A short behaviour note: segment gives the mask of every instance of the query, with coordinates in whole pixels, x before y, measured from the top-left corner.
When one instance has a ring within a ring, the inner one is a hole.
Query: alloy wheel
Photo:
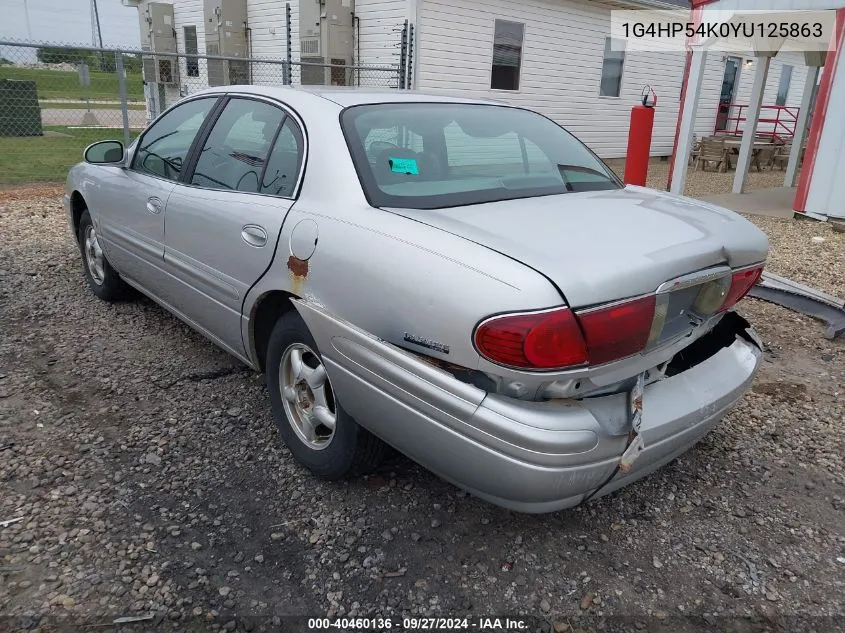
[[[279,383],[284,409],[289,422],[301,441],[313,450],[321,450],[327,447],[333,439],[337,420],[336,406],[330,382],[320,357],[307,345],[300,343],[294,343],[285,350],[280,363]]]
[[[94,226],[90,224],[85,228],[84,237],[84,243],[83,247],[88,271],[95,284],[102,285],[105,279],[104,259],[102,250],[98,242],[96,232]]]

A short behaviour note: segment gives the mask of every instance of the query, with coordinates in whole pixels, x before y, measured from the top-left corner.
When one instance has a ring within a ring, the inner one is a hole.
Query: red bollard
[[[624,179],[623,183],[642,186],[646,184],[655,112],[654,107],[657,101],[657,96],[649,86],[648,90],[655,96],[651,101],[645,89],[641,105],[637,105],[632,108],[628,141]]]

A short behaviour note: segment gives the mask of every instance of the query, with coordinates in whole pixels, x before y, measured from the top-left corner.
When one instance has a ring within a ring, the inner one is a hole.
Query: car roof
[[[205,93],[247,94],[274,98],[288,103],[294,107],[318,100],[332,102],[342,107],[366,104],[428,102],[508,105],[507,104],[490,100],[473,99],[452,95],[448,93],[434,93],[412,90],[402,90],[386,88],[333,87],[307,87],[238,85],[206,89],[192,94],[194,96]]]

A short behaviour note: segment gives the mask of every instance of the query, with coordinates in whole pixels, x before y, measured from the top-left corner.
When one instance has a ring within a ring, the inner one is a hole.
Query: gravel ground
[[[767,264],[767,270],[793,279],[840,297],[845,297],[845,233],[835,233],[830,224],[803,219],[796,220],[754,216],[753,221],[766,232],[769,238],[772,255]]]
[[[691,166],[688,171],[685,195],[695,197],[725,193],[729,193],[732,189],[735,171],[721,172],[699,170],[695,172]],[[759,172],[754,167],[750,170],[746,187],[747,191],[764,188],[783,187],[784,171],[776,169],[765,169]],[[669,162],[661,158],[652,158],[649,164],[647,182],[647,186],[665,191],[668,180]],[[625,159],[610,159],[605,161],[621,179],[624,175]]]
[[[678,616],[701,615],[704,629],[829,631],[842,626],[845,613],[845,340],[826,341],[818,322],[749,298],[740,305],[767,345],[766,361],[752,390],[718,427],[686,455],[639,483],[582,507],[546,516],[517,515],[473,499],[407,460],[396,456],[375,476],[337,484],[317,481],[297,466],[276,435],[261,379],[146,299],[108,306],[88,292],[55,190],[5,194],[0,219],[0,520],[23,518],[0,529],[0,612],[45,631],[60,623],[109,623],[117,616],[155,613],[142,629],[251,630],[283,614],[382,615],[532,614],[546,619],[545,631],[592,630],[605,624],[585,617],[627,616],[628,630],[681,630],[692,621]],[[770,268],[845,295],[845,241],[808,222],[759,220],[773,241]],[[755,628],[735,629],[728,617],[751,617]]]

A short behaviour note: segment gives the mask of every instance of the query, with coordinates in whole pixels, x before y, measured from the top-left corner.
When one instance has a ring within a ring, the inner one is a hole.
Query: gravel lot
[[[262,380],[146,299],[112,306],[99,301],[85,288],[78,254],[69,236],[57,190],[4,192],[0,218],[0,520],[24,518],[0,529],[0,612],[45,631],[60,623],[110,623],[116,616],[156,613],[143,629],[252,630],[283,614],[382,615],[531,614],[547,619],[546,631],[602,628],[598,615],[626,616],[627,630],[680,630],[696,621],[706,630],[735,627],[727,616],[752,617],[741,630],[831,630],[843,626],[845,611],[845,340],[826,341],[818,322],[749,298],[740,307],[768,345],[766,361],[751,393],[695,449],[652,476],[617,493],[572,510],[544,516],[516,515],[471,498],[405,459],[396,456],[375,476],[336,485],[315,480],[295,464],[274,429]],[[845,236],[809,221],[759,220],[773,241],[769,268],[845,296]]]
[[[689,167],[684,193],[688,196],[697,197],[731,192],[736,170],[726,172],[697,170]],[[745,191],[766,188],[783,187],[785,171],[777,169],[764,169],[759,172],[753,167],[749,172]],[[650,160],[646,186],[665,191],[668,180],[669,168],[669,160],[655,157]],[[625,162],[624,158],[604,160],[606,164],[611,167],[620,179],[624,178]]]

